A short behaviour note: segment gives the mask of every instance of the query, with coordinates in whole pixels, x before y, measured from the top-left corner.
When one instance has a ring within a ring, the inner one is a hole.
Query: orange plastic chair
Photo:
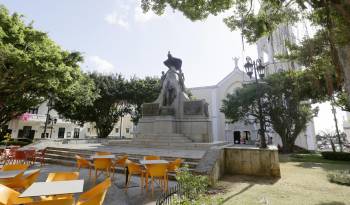
[[[85,168],[89,169],[89,180],[91,177],[91,169],[93,168],[93,164],[86,159],[78,155],[76,155],[77,165],[78,170],[79,172],[81,168]]]
[[[96,155],[100,156],[103,155],[112,155],[112,153],[110,152],[96,152]]]
[[[40,169],[35,169],[37,170],[31,170],[24,173],[24,174],[14,178],[15,179],[9,179],[3,183],[1,183],[13,189],[24,190],[26,189],[36,181],[40,174]]]
[[[110,172],[112,164],[112,159],[102,158],[95,158],[93,162],[95,171],[94,183],[95,183],[97,178],[104,172],[108,177],[110,176]],[[99,175],[98,172],[98,171],[100,171]]]
[[[173,161],[171,163],[170,161],[167,167],[167,171],[170,172],[176,172],[176,170],[180,168],[183,161],[181,158],[178,158]]]
[[[146,189],[148,192],[148,179],[149,175],[151,177],[152,189],[152,195],[153,197],[154,189],[154,179],[159,179],[160,185],[162,189],[162,190],[167,191],[168,187],[168,183],[167,168],[167,164],[154,164],[150,165],[147,165],[146,184]]]
[[[144,156],[144,158],[142,159],[147,160],[160,160],[160,156],[155,156],[149,155],[151,156]]]
[[[73,180],[77,180],[79,177],[79,172],[57,172],[53,173],[49,173],[49,174],[47,178],[46,182],[59,181]]]
[[[120,157],[119,157],[115,162],[112,167],[113,175],[112,174],[112,179],[114,179],[115,172],[116,172],[118,167],[124,168],[125,172],[126,170],[125,171],[126,166],[126,162],[128,159],[128,155],[124,155]]]
[[[112,179],[108,178],[107,179],[97,185],[89,190],[80,195],[80,196],[76,204],[77,205],[103,205],[104,200],[109,187],[111,186],[111,180]]]
[[[145,172],[145,171],[141,165],[130,161],[128,161],[127,165],[129,174],[128,176],[127,183],[125,189],[126,192],[128,189],[129,183],[132,176],[133,175],[140,175],[140,179],[141,189],[143,186],[144,178],[146,173]]]
[[[68,199],[56,199],[44,200],[33,202],[27,203],[23,203],[26,205],[74,205],[74,199],[72,198]]]
[[[25,164],[6,164],[8,165],[4,165],[2,168],[2,171],[10,171],[17,170],[21,170],[26,171],[24,170],[28,169],[29,165]]]
[[[19,198],[20,193],[4,185],[0,184],[0,204],[9,205],[19,204],[23,204],[34,201],[30,198]]]

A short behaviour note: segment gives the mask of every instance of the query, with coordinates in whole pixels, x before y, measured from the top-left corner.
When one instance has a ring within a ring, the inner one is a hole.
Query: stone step
[[[132,141],[128,144],[132,144],[134,142],[155,142],[170,143],[179,143],[183,144],[192,143],[192,141],[184,139],[178,140],[162,139],[136,139]]]
[[[94,151],[86,150],[81,150],[64,148],[48,147],[46,154],[46,155],[61,156],[64,158],[68,158],[74,160],[75,160],[75,155],[77,155],[77,154],[83,157],[87,158],[95,153]],[[138,160],[143,158],[145,156],[143,155],[136,154],[118,153],[112,153],[115,154],[117,157],[120,156],[127,154],[130,159]],[[186,162],[192,162],[196,163],[199,162],[200,159],[192,158],[184,158],[182,159]],[[164,160],[172,161],[176,159],[178,157],[161,156],[161,158],[166,159]]]
[[[139,135],[131,139],[144,138],[152,138],[156,139],[160,138],[169,139],[188,139],[187,137],[183,136],[178,136],[162,135]]]

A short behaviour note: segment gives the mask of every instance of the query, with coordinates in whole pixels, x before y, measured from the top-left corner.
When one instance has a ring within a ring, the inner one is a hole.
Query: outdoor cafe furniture
[[[143,183],[145,175],[146,174],[145,171],[141,165],[131,161],[128,161],[127,165],[126,178],[126,182],[125,191],[128,191],[128,187],[130,182],[131,177],[134,175],[139,175],[140,177],[140,184],[141,188],[143,187]]]
[[[170,172],[176,172],[176,170],[180,168],[183,161],[181,158],[178,158],[173,161],[169,162],[168,166],[167,167],[167,171]]]
[[[19,190],[23,190],[27,188],[36,181],[40,174],[40,169],[37,169],[33,170],[28,170],[24,172],[18,171],[21,172],[20,174],[12,178],[8,178],[1,182],[0,183],[9,187],[13,189]],[[13,171],[4,171],[7,172],[15,172]]]
[[[114,157],[116,156],[112,157],[111,155],[107,155],[103,156],[94,156],[92,157],[93,161],[94,168],[95,170],[94,183],[96,183],[96,179],[104,172],[105,172],[105,175],[109,177],[110,175],[111,168],[112,164],[112,159],[116,158]],[[99,172],[101,173],[98,173]]]
[[[113,164],[111,168],[112,172],[113,176],[112,174],[112,179],[114,179],[114,176],[117,171],[117,168],[120,167],[124,169],[124,172],[126,172],[126,169],[127,163],[126,163],[128,159],[128,155],[124,155],[122,156],[121,156],[117,159],[116,160]]]
[[[111,186],[111,179],[109,178],[105,179],[105,180],[89,190],[80,195],[76,205],[92,205],[90,204],[102,205],[109,187]]]
[[[45,162],[46,148],[45,149],[41,149],[36,151],[35,155],[36,161],[39,161],[41,165],[42,166]]]
[[[26,163],[26,152],[23,150],[15,150],[14,155],[14,163]]]
[[[79,172],[52,172],[54,173],[49,173],[48,178],[47,176],[46,182],[61,181],[73,180],[77,180],[79,177]]]
[[[33,164],[31,165],[35,164],[36,158],[36,152],[35,148],[31,147],[27,147],[25,148],[21,148],[17,151],[24,151],[25,153],[25,161],[29,164]]]
[[[96,155],[112,155],[112,153],[111,152],[107,152],[99,151],[101,152],[96,152],[95,156]]]
[[[158,164],[148,164],[147,166],[145,182],[146,180],[146,191],[148,191],[148,178],[151,177],[152,191],[152,197],[154,193],[154,179],[158,179],[159,180],[161,189],[165,192],[166,190],[167,192],[168,185],[167,166],[167,164],[165,163],[162,163]]]
[[[77,168],[79,172],[81,168],[85,168],[89,169],[89,180],[91,177],[91,169],[93,168],[93,164],[91,162],[84,158],[78,155],[75,155],[75,156],[77,163]]]
[[[77,201],[76,205],[102,205],[109,187],[111,186],[111,179],[107,177],[107,179],[85,192],[80,195]],[[33,184],[34,189],[29,188],[28,191],[35,191],[30,194],[32,197],[38,197],[38,194],[50,194],[55,193],[52,195],[58,195],[58,190],[54,190],[53,188],[60,187],[62,193],[62,187],[66,187],[68,185],[59,184],[61,185],[55,184],[46,184],[49,182],[42,182],[45,184],[39,183]],[[53,198],[49,198],[51,199],[33,202],[22,203],[28,205],[74,205],[74,198],[65,198],[61,199]],[[75,184],[75,187],[70,187],[72,193],[78,193],[82,192],[83,188],[83,183]],[[37,188],[49,188],[54,191],[44,193]],[[72,186],[73,181],[62,181],[65,182],[69,182]],[[23,194],[18,197],[23,197],[23,195],[27,190]],[[54,181],[49,183],[55,183]],[[68,192],[67,190],[64,192]],[[81,181],[83,180],[78,180]]]
[[[146,160],[160,160],[160,156],[155,156],[151,155],[149,156],[144,156],[143,159]]]
[[[105,154],[107,155],[94,155],[90,156],[91,161],[92,160],[97,159],[115,159],[116,156],[112,154],[107,154],[109,155]]]
[[[23,204],[34,201],[30,198],[19,198],[20,193],[4,185],[0,184],[0,204],[4,204],[8,205],[8,204],[12,205],[13,204]]]
[[[25,171],[27,168],[28,170],[29,165],[25,164],[7,164],[3,166],[1,170],[4,171],[20,170]]]
[[[63,195],[70,194],[74,194],[83,192],[84,180],[71,180],[67,181],[61,181],[41,182],[36,182],[34,183],[29,187],[19,196],[20,198],[25,197],[33,197],[50,196]]]
[[[27,205],[74,205],[74,199],[72,198],[69,198],[65,199],[60,199],[44,200],[38,201],[27,203],[24,204]]]

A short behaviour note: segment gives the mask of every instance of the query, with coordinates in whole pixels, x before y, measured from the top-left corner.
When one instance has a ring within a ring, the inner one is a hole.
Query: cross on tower
[[[238,62],[239,58],[237,57],[232,58],[234,61],[235,65],[235,69],[239,69],[238,64]]]

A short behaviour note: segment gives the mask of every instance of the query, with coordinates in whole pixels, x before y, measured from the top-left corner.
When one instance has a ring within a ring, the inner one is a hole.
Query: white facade
[[[250,78],[243,71],[238,68],[238,59],[235,59],[235,69],[217,84],[213,86],[197,87],[190,89],[194,97],[200,99],[205,99],[209,104],[209,115],[212,121],[213,137],[214,141],[222,141],[237,142],[237,138],[244,138],[249,141],[253,141],[257,139],[257,130],[256,125],[246,124],[244,122],[230,123],[220,111],[222,104],[222,100],[226,98],[227,94],[233,93],[237,88],[242,87],[242,84],[250,80]],[[266,75],[289,69],[300,69],[297,64],[289,62],[276,62],[274,55],[286,52],[285,41],[287,40],[291,42],[295,41],[292,30],[287,26],[281,26],[269,37],[261,38],[257,43],[258,56],[266,65]],[[316,150],[316,140],[313,119],[308,124],[306,130],[300,134],[296,140],[295,144],[300,147],[310,150]],[[268,142],[277,145],[282,145],[280,137],[272,130],[268,130],[267,135],[269,139],[267,139]]]
[[[209,104],[209,115],[212,122],[212,126],[213,136],[214,141],[224,141],[233,142],[237,140],[236,136],[241,139],[244,138],[250,141],[254,141],[258,139],[257,131],[258,129],[252,124],[246,124],[243,122],[239,122],[232,124],[226,119],[224,114],[219,111],[222,106],[222,100],[226,98],[227,94],[232,93],[238,88],[245,82],[250,78],[236,66],[234,70],[226,77],[216,85],[212,86],[190,88],[191,91],[194,97],[198,99],[205,99]],[[295,144],[300,147],[310,150],[316,150],[316,142],[313,121],[310,121],[308,125],[306,130],[300,134],[296,140]],[[278,144],[282,145],[281,139],[273,130],[269,130],[267,134],[271,139],[266,140],[273,144],[278,145]]]
[[[56,139],[60,138],[69,139],[75,139],[93,138],[97,136],[95,126],[91,123],[86,123],[82,126],[81,126],[63,118],[54,110],[50,110],[49,115],[53,120],[47,124],[46,131],[46,135],[43,134],[45,129],[45,123],[47,116],[48,108],[46,102],[35,108],[31,109],[25,115],[25,117],[20,118],[11,120],[8,124],[8,128],[11,132],[12,138],[49,138]],[[117,123],[116,123],[109,137],[113,137],[118,138],[121,136],[124,138],[132,138],[134,126],[130,119],[130,116],[124,116],[121,124],[121,120]]]

